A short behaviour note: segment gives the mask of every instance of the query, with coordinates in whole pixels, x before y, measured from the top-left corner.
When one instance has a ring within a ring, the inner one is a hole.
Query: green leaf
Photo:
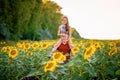
[[[61,74],[66,74],[66,72],[64,72],[68,69],[64,68],[60,70]]]
[[[105,70],[107,73],[107,74],[111,74],[109,75],[114,76],[114,69],[110,67],[106,67]]]
[[[115,72],[116,75],[120,75],[120,69]]]
[[[72,79],[77,80],[81,79],[80,78],[79,74],[77,72],[73,72],[75,73],[72,73]]]
[[[21,80],[25,78],[26,77],[30,77],[38,75],[41,75],[40,71],[35,69],[34,69],[28,73],[29,74],[21,78]]]
[[[92,77],[96,77],[97,76],[97,72],[96,74],[95,70],[94,66],[93,66],[90,64],[87,65],[86,64],[84,68],[86,72],[87,71]]]
[[[118,60],[117,65],[120,66],[120,61],[119,62]]]
[[[57,79],[57,77],[51,72],[50,71],[50,76],[55,79]]]

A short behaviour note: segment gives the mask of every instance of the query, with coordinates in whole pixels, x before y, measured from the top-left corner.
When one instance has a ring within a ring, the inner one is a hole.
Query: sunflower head
[[[3,47],[1,50],[1,52],[6,52],[7,51],[7,47]]]
[[[2,42],[4,41],[0,42],[0,44],[6,44],[6,42]]]
[[[79,51],[79,48],[77,47],[73,48],[72,49],[72,54],[76,55],[75,54]]]
[[[33,53],[31,52],[29,52],[26,54],[31,56]]]
[[[9,52],[9,57],[14,58],[18,55],[18,52],[16,48],[15,49],[11,49]]]
[[[117,52],[117,48],[112,48],[108,53],[110,56],[116,54]]]
[[[49,44],[46,43],[42,43],[40,49],[41,50],[43,50],[47,48]]]
[[[40,43],[35,42],[34,44],[33,42],[32,49],[34,50],[38,48],[39,44]]]
[[[26,43],[25,45],[24,43],[24,49],[27,50],[30,48],[30,43]]]
[[[22,46],[23,45],[19,42],[18,41],[17,45],[20,49]]]
[[[44,68],[45,73],[46,72],[49,71],[53,71],[56,67],[57,63],[56,65],[56,61],[51,61],[47,62],[47,63]]]
[[[84,59],[88,59],[90,57],[95,53],[96,49],[96,47],[95,49],[92,45],[91,47],[86,48],[86,50],[84,54]]]
[[[23,48],[25,43],[23,42],[18,42],[17,45],[17,47],[22,48]]]
[[[57,61],[61,61],[61,60],[63,56],[62,52],[57,52],[53,53],[53,54],[52,58],[53,56],[53,60]]]
[[[113,42],[109,44],[110,49],[111,48],[116,47],[116,43],[113,43]]]
[[[97,41],[94,45],[96,49],[100,49],[101,47],[100,43],[98,42]]]
[[[66,61],[66,56],[64,54],[61,59],[63,62]]]

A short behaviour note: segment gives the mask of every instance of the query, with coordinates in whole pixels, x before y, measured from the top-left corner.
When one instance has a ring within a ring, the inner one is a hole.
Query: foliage
[[[120,40],[110,41],[111,40],[102,40],[104,41],[96,40],[86,40],[72,39],[74,43],[75,47],[71,50],[75,53],[73,54],[71,54],[71,59],[66,63],[57,63],[57,65],[50,69],[53,69],[49,71],[44,71],[46,65],[49,61],[53,60],[52,58],[50,59],[48,58],[48,54],[50,53],[53,46],[53,44],[55,44],[57,40],[52,40],[34,41],[27,41],[11,42],[13,41],[7,42],[1,41],[0,44],[0,51],[1,49],[0,56],[0,79],[3,79],[8,80],[6,79],[15,80],[19,79],[24,80],[34,79],[47,80],[52,80],[50,79],[57,80],[102,80],[114,80],[112,79],[118,80],[120,79],[119,74],[120,76]],[[18,53],[14,51],[12,54],[10,51],[17,49]],[[84,56],[89,56],[86,58],[84,58]],[[8,55],[11,54],[11,56]],[[16,56],[14,55],[17,54]],[[111,51],[112,49],[112,53]],[[13,58],[12,56],[13,54]]]
[[[49,36],[50,38],[52,34],[52,38],[57,38],[56,32],[57,28],[60,23],[60,19],[62,15],[61,13],[57,13],[56,10],[60,8],[56,3],[51,1],[47,1],[46,3],[43,3],[42,0],[10,0],[0,0],[0,15],[3,15],[1,16],[0,17],[0,28],[1,30],[0,35],[0,39],[7,40],[14,40],[27,39],[36,40],[40,40],[42,39],[42,33],[38,32],[41,30],[45,30],[47,28],[51,35]],[[43,33],[43,34],[47,34],[45,33],[47,32]]]
[[[72,37],[73,37],[77,39],[83,39],[80,35],[75,28],[71,28],[72,33]]]

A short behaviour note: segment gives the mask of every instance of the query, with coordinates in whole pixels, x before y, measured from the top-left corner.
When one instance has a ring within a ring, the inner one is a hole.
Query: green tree
[[[35,40],[50,39],[54,39],[58,38],[57,35],[57,31],[59,24],[60,26],[61,20],[61,16],[64,14],[60,13],[61,7],[56,3],[52,1],[46,0],[46,1],[44,4],[42,0],[0,0],[0,33],[0,39],[9,40],[13,40],[28,39]]]

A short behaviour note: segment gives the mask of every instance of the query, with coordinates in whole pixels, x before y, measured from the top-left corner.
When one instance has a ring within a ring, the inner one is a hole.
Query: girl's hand
[[[62,38],[63,37],[67,36],[65,34],[61,34]]]
[[[68,42],[68,39],[65,41]]]

